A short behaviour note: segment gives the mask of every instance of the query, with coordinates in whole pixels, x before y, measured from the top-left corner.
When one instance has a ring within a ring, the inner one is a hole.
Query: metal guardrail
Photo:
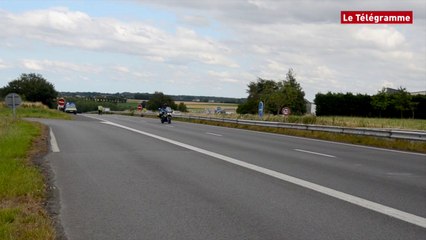
[[[195,116],[177,115],[173,117],[179,118],[200,120],[217,122],[232,123],[238,124],[255,126],[270,127],[292,129],[315,131],[331,132],[334,133],[349,134],[378,137],[396,139],[400,139],[416,141],[426,141],[426,131],[412,131],[394,130],[382,129],[360,128],[339,127],[335,126],[314,125],[308,124],[283,123],[281,122],[257,121],[253,120],[231,119],[223,118],[218,118]]]

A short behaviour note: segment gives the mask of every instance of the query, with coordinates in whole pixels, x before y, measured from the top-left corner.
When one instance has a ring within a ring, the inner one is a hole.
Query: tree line
[[[314,102],[316,105],[316,116],[347,116],[370,117],[401,118],[411,118],[426,119],[426,95],[411,95],[406,89],[401,87],[397,91],[389,92],[384,88],[376,94],[372,96],[364,94],[338,93],[333,93],[329,92],[325,94],[321,93],[316,94]]]
[[[385,87],[376,94],[372,96],[364,94],[342,93],[333,93],[329,92],[325,94],[321,93],[316,94],[314,102],[316,106],[316,116],[346,116],[369,117],[404,118],[413,118],[426,119],[426,95],[412,95],[404,88],[400,87],[399,89],[392,91],[388,91]],[[256,82],[249,82],[247,91],[248,96],[245,102],[238,106],[237,113],[242,114],[257,114],[260,100],[264,105],[264,113],[269,114],[280,114],[280,110],[284,107],[289,107],[294,115],[302,115],[306,113],[306,105],[307,101],[304,98],[304,93],[299,83],[297,83],[294,72],[291,68],[287,74],[285,80],[277,81],[258,78]]]
[[[182,101],[189,102],[193,101],[206,102],[212,101],[218,103],[241,103],[245,100],[241,98],[216,97],[212,96],[201,96],[181,95],[167,95],[169,96],[175,101]],[[133,98],[135,99],[144,100],[151,100],[151,98],[155,96],[156,93],[135,93]]]

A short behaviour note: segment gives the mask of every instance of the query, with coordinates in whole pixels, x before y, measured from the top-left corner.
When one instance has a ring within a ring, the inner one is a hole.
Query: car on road
[[[71,102],[67,102],[65,106],[65,110],[63,110],[67,113],[72,113],[77,114],[77,108],[75,103]]]

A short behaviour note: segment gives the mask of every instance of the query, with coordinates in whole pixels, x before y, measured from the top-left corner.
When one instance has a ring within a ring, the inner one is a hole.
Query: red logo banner
[[[413,24],[413,11],[341,11],[341,24]]]

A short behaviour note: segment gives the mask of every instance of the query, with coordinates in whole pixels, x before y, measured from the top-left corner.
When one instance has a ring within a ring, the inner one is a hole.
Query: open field
[[[46,149],[45,142],[46,144],[47,129],[40,124],[26,121],[20,119],[14,120],[12,116],[12,110],[0,103],[0,239],[33,239],[38,240],[51,239],[55,239],[55,233],[53,224],[44,207],[44,203],[46,199],[46,187],[45,180],[40,168],[34,164],[33,159],[40,156]],[[48,109],[42,105],[28,103],[17,109],[17,117],[33,117],[52,118],[71,119],[71,116],[64,113]]]
[[[187,107],[189,113],[203,113],[208,112],[209,109],[212,113],[218,107],[225,110],[229,112],[235,113],[238,106],[238,104],[228,103],[220,103],[200,102],[183,102]],[[176,104],[180,104],[182,102],[177,101]]]
[[[214,109],[215,110],[219,107],[231,113],[235,113],[238,106],[238,104],[228,103],[222,103],[202,102],[180,101],[175,101],[175,102],[178,106],[180,103],[184,103],[187,107],[189,113],[206,113],[210,110],[211,113],[214,113]],[[128,99],[126,103],[119,103],[118,105],[123,108],[125,108],[129,110],[132,109],[136,109],[139,103],[140,103],[144,100],[132,99]]]
[[[349,117],[317,117],[318,119],[316,124],[327,125],[341,126],[352,127],[378,128],[406,129],[417,130],[421,130],[426,131],[426,120],[420,119],[400,119],[378,118],[371,118]]]

